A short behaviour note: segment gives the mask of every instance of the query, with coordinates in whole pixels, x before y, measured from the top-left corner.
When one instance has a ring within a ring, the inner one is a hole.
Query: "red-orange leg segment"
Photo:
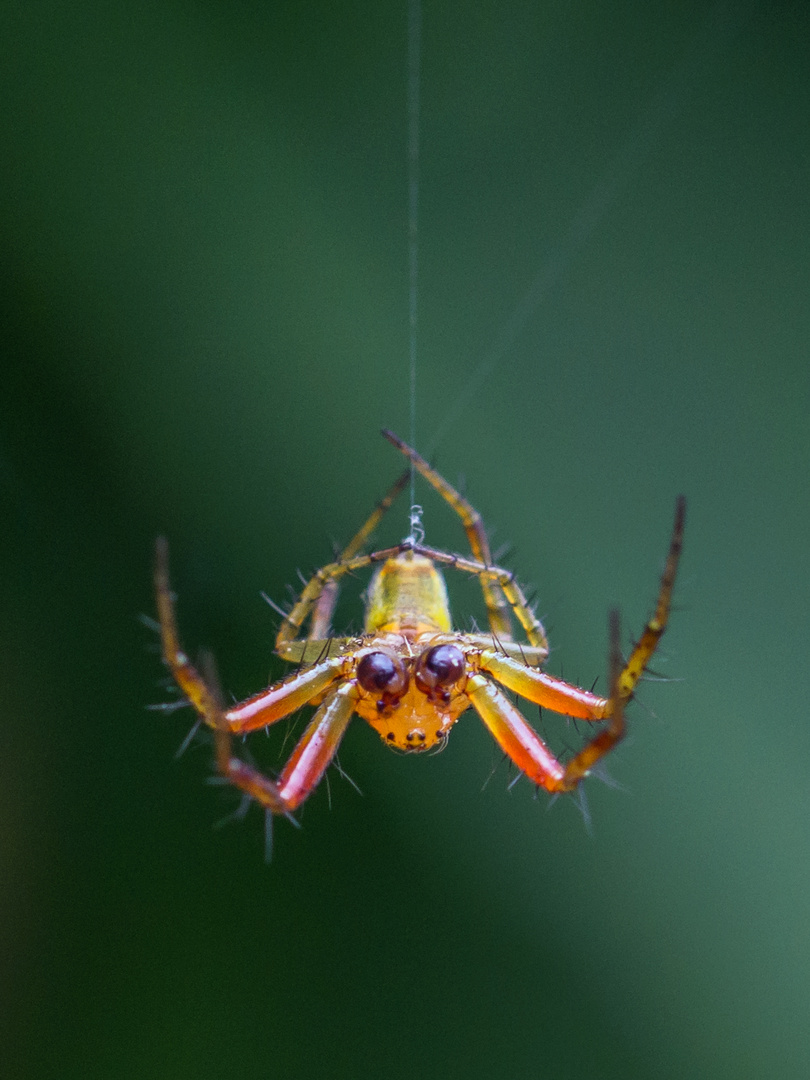
[[[298,709],[319,697],[342,673],[345,661],[340,657],[331,657],[261,691],[252,697],[225,711],[224,720],[232,734],[244,734],[267,726],[290,715]]]
[[[569,716],[591,721],[607,719],[614,712],[618,698],[624,703],[629,701],[667,626],[671,604],[672,593],[682,547],[685,516],[685,500],[680,496],[676,503],[675,516],[670,546],[660,585],[655,611],[626,663],[620,664],[611,698],[607,699],[566,683],[494,650],[485,650],[480,656],[480,666],[506,688],[539,705]]]
[[[476,675],[467,681],[465,692],[502,750],[531,781],[551,792],[565,790],[563,786],[564,768],[529,723],[501,690],[482,675]]]
[[[168,572],[168,548],[165,538],[159,538],[156,547],[155,583],[164,659],[180,688],[208,726],[215,730],[227,729],[233,734],[242,734],[271,724],[288,716],[302,706],[317,698],[342,674],[344,663],[340,657],[329,658],[264,690],[229,710],[224,710],[213,687],[193,666],[180,645]]]
[[[574,789],[599,760],[623,738],[625,732],[624,709],[666,629],[670,611],[672,594],[682,548],[685,519],[685,498],[677,498],[672,536],[655,610],[626,663],[621,659],[619,613],[612,611],[609,623],[610,653],[610,697],[605,699],[525,666],[508,656],[486,649],[479,659],[481,670],[490,674],[508,689],[533,702],[557,712],[591,721],[607,720],[606,726],[562,768],[542,741],[505,696],[481,675],[474,676],[468,683],[467,694],[499,744],[520,769],[536,783],[551,791],[566,791]]]
[[[479,661],[481,669],[495,678],[499,683],[527,700],[558,713],[589,721],[599,721],[607,716],[609,700],[567,683],[535,668],[528,667],[519,660],[489,649],[482,652]]]
[[[467,682],[466,693],[493,736],[506,754],[531,781],[548,791],[556,793],[573,790],[589,772],[597,761],[611,750],[624,735],[624,701],[618,693],[618,679],[621,668],[618,613],[613,611],[610,618],[611,662],[611,680],[613,711],[605,728],[563,767],[539,736],[501,690],[479,673]]]
[[[207,725],[214,730],[216,768],[232,783],[275,814],[288,814],[298,806],[315,787],[333,758],[353,712],[358,693],[354,682],[346,683],[330,693],[314,715],[277,782],[270,780],[250,765],[231,755],[231,735],[267,725],[286,716],[324,692],[342,672],[343,663],[340,658],[329,659],[259,694],[229,711],[225,711],[212,658],[208,658],[205,678],[196,670],[180,647],[168,574],[168,549],[165,539],[160,538],[156,550],[155,582],[164,658],[178,684]]]
[[[329,695],[316,712],[277,781],[273,781],[240,759],[230,757],[224,773],[233,784],[274,814],[287,814],[296,809],[308,796],[317,785],[334,757],[353,712],[358,695],[356,687],[348,682]]]

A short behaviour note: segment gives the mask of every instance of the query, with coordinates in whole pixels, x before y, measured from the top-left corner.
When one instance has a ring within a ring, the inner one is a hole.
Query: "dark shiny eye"
[[[420,658],[415,674],[416,683],[422,691],[429,694],[434,691],[448,687],[457,682],[463,674],[465,669],[465,658],[460,649],[453,645],[446,644],[437,646],[429,650]]]
[[[407,676],[404,666],[399,659],[383,652],[372,652],[363,657],[357,667],[357,680],[363,689],[372,694],[384,694],[393,696],[402,695],[407,685]]]

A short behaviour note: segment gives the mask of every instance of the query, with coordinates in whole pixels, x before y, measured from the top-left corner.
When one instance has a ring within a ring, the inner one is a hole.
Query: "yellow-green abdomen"
[[[452,629],[446,587],[442,574],[428,558],[407,551],[386,561],[375,573],[369,585],[366,612],[365,632],[371,634],[382,632],[448,632]]]

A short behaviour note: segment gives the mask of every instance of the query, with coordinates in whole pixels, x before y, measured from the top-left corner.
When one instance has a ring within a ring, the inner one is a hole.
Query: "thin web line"
[[[410,421],[409,440],[412,447],[416,446],[416,399],[417,343],[418,254],[419,137],[420,133],[420,65],[421,39],[421,0],[409,0],[408,11],[408,69],[407,92],[408,130],[408,244],[409,266],[409,363],[410,385]],[[412,518],[415,505],[415,467],[411,462],[410,475],[410,500]]]

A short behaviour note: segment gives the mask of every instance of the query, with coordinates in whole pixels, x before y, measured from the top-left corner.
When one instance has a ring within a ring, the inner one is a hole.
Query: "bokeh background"
[[[454,483],[461,478],[524,582],[535,584],[554,647],[549,669],[588,685],[605,671],[607,609],[620,603],[627,635],[640,628],[654,597],[678,491],[689,496],[688,534],[675,615],[655,667],[673,681],[644,684],[631,711],[632,734],[610,762],[618,788],[590,782],[591,833],[571,799],[554,804],[512,778],[476,717],[464,718],[441,757],[398,758],[359,720],[348,730],[340,760],[364,796],[334,773],[301,813],[303,829],[278,824],[273,864],[264,865],[261,814],[215,830],[237,800],[210,784],[211,748],[200,739],[175,761],[191,717],[144,711],[168,698],[154,636],[137,618],[154,613],[149,571],[155,535],[169,536],[185,644],[215,649],[227,694],[246,696],[282,670],[270,657],[277,618],[258,593],[277,599],[348,539],[402,465],[378,428],[408,433],[405,4],[137,2],[2,5],[2,386],[0,390],[0,937],[4,1077],[267,1077],[805,1077],[810,1046],[810,729],[807,712],[808,538],[810,15],[804,3],[424,3],[417,441]],[[428,541],[461,549],[459,524],[421,487]],[[453,610],[462,628],[481,613],[474,586],[453,582]],[[348,587],[337,622],[357,625],[363,580]],[[253,743],[270,768],[281,760],[281,735]],[[381,543],[405,534],[405,506],[382,529]]]

